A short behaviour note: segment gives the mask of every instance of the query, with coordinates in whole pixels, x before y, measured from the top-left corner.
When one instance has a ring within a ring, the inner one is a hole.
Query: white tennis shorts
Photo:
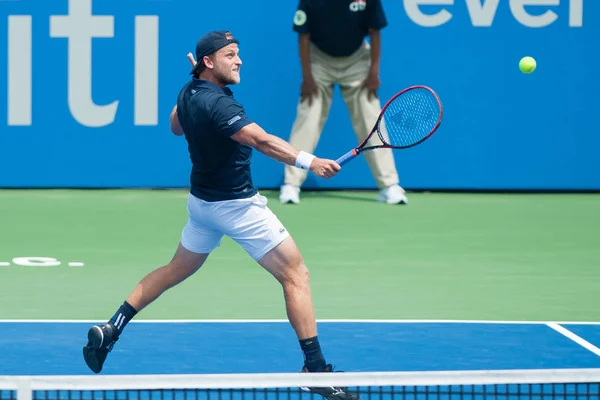
[[[250,198],[213,202],[206,202],[189,193],[187,206],[189,217],[181,236],[181,243],[186,249],[195,253],[209,253],[219,247],[222,238],[225,234],[242,246],[249,255],[256,261],[260,260],[264,255],[283,241],[289,234],[287,230],[275,215],[267,206],[267,199],[263,195],[257,194]]]

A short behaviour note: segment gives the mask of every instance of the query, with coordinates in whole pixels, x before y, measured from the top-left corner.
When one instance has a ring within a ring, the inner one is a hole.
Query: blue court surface
[[[581,368],[600,368],[600,324],[580,323],[547,324],[543,323],[443,321],[320,321],[318,325],[320,341],[328,362],[343,371],[404,371]],[[298,372],[302,364],[302,355],[293,330],[287,321],[132,321],[127,327],[109,356],[102,374],[154,374]],[[82,347],[85,343],[88,327],[99,321],[0,321],[0,355],[0,375],[93,375],[82,360]]]

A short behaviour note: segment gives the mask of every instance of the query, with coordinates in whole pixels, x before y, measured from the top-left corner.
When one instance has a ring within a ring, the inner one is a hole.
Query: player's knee
[[[289,288],[300,289],[305,288],[310,286],[310,277],[309,270],[303,262],[301,262],[288,269],[287,273],[284,276],[282,283],[285,286]]]
[[[301,263],[298,269],[299,278],[302,284],[308,286],[310,282],[310,274],[308,269],[304,263]]]

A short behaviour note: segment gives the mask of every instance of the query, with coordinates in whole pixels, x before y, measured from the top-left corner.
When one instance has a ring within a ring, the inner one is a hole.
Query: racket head
[[[443,116],[443,107],[440,99],[433,89],[422,85],[416,85],[407,88],[396,94],[384,105],[376,124],[377,133],[385,147],[400,149],[416,146],[430,137],[440,126]]]

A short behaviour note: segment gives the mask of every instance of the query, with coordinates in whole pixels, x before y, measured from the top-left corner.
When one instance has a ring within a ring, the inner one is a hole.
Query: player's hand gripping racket
[[[359,146],[340,157],[336,161],[341,167],[364,151],[380,148],[403,149],[411,147],[423,142],[433,134],[441,124],[443,112],[442,104],[438,96],[431,88],[424,86],[412,86],[396,94],[385,104],[372,130]],[[382,143],[365,148],[366,144],[376,131]]]

